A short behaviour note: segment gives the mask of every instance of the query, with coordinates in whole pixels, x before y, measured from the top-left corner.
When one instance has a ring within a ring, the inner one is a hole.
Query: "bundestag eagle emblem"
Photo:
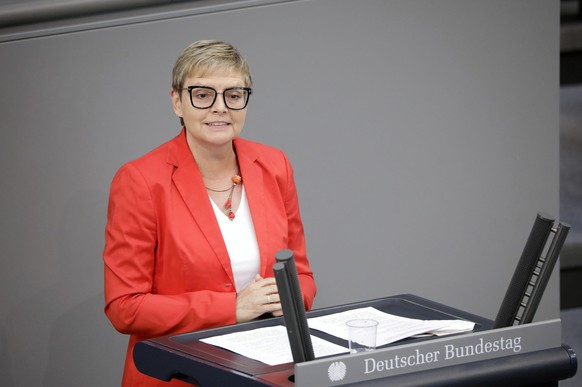
[[[343,380],[346,374],[346,366],[344,362],[340,361],[332,362],[328,369],[328,376],[331,382],[332,381],[339,381]]]

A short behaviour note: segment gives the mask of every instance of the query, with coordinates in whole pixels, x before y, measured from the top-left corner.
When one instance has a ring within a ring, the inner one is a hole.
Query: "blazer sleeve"
[[[286,169],[287,173],[287,183],[285,199],[285,206],[287,214],[288,224],[288,239],[289,247],[294,253],[298,276],[306,310],[311,310],[316,293],[316,286],[314,278],[306,253],[306,245],[304,233],[304,229],[300,214],[300,210],[298,196],[295,182],[293,169],[287,157],[285,156]]]
[[[231,292],[203,291],[186,292],[179,294],[154,294],[154,277],[157,243],[157,225],[155,207],[146,180],[135,166],[127,164],[118,171],[111,184],[107,222],[105,236],[106,241],[103,255],[104,265],[105,312],[116,329],[122,333],[138,335],[144,338],[184,332],[236,323],[236,294]]]

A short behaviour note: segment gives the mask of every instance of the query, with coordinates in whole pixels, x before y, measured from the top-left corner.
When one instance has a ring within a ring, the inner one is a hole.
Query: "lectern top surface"
[[[150,343],[168,348],[190,358],[198,358],[216,365],[254,376],[286,370],[294,368],[292,363],[275,366],[271,366],[218,347],[199,341],[203,338],[254,329],[267,326],[284,325],[284,320],[280,317],[266,319],[219,328],[177,335],[167,336],[149,340]],[[471,314],[419,297],[411,295],[400,295],[344,305],[313,310],[307,313],[307,318],[315,317],[363,307],[371,306],[384,312],[404,317],[419,319],[461,319],[475,322],[475,331],[490,329],[492,321],[476,315]],[[311,334],[342,346],[347,347],[348,343],[341,339],[316,330],[311,330]],[[430,336],[426,338],[409,338],[385,346],[385,347],[397,345],[414,341],[430,340]]]

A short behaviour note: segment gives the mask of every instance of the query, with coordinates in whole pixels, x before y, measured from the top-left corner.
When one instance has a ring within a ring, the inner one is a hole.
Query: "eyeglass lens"
[[[223,94],[224,103],[229,109],[238,110],[244,109],[247,105],[249,94],[249,90],[245,88],[233,88],[225,89],[223,93],[218,93],[215,89],[208,87],[195,87],[189,88],[192,104],[194,107],[203,109],[211,107],[214,103],[218,94]]]

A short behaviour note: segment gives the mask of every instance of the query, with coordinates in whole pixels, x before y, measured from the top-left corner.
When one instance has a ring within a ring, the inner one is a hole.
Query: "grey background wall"
[[[103,303],[101,254],[109,183],[118,166],[177,134],[180,129],[169,104],[170,71],[175,59],[186,45],[197,39],[216,38],[231,41],[248,57],[256,83],[243,136],[284,149],[294,164],[308,242],[308,250],[319,287],[316,308],[400,293],[413,293],[494,319],[537,211],[558,215],[558,3],[539,0],[489,1],[442,0],[434,1],[313,0],[307,1],[190,2],[133,13],[129,12],[7,30],[0,43],[0,162],[1,168],[0,386],[119,385],[126,338],[114,331],[102,313]],[[554,274],[538,313],[537,320],[558,317],[558,278]]]

